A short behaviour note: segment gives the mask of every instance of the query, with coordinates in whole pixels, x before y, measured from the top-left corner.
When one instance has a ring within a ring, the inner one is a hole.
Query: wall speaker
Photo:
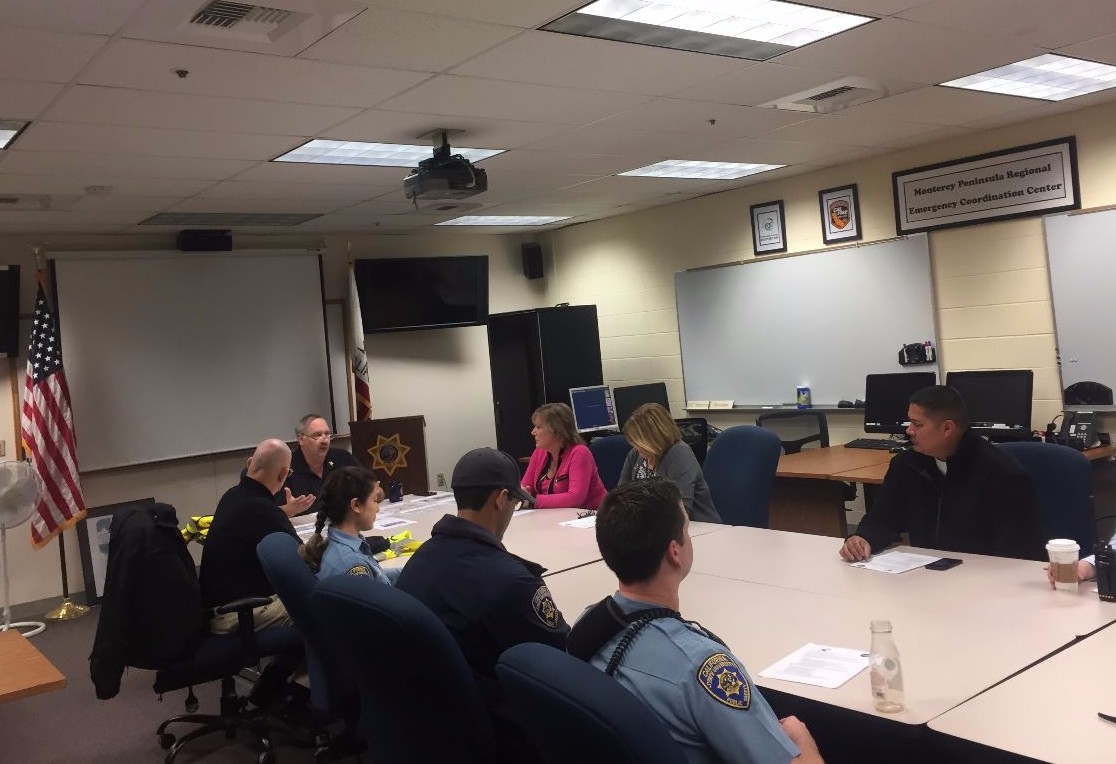
[[[186,252],[203,251],[232,251],[232,241],[230,230],[212,229],[193,229],[179,231],[175,239],[178,250]]]
[[[16,265],[0,265],[0,357],[17,357],[21,353],[18,346],[19,340],[19,323],[20,267]]]
[[[544,270],[542,249],[541,245],[534,243],[524,243],[521,248],[523,268],[524,276],[528,279],[539,279],[545,276]]]

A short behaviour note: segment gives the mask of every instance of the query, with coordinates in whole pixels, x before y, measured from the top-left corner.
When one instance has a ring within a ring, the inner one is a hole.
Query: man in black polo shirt
[[[200,575],[201,594],[204,607],[211,608],[245,597],[274,597],[275,591],[263,571],[256,554],[256,547],[263,538],[274,532],[285,532],[298,539],[289,517],[276,504],[273,497],[290,474],[291,451],[283,441],[269,438],[257,446],[238,485],[231,488],[220,499],[203,548]],[[290,619],[282,603],[276,596],[270,604],[254,610],[254,623],[256,630],[276,625],[289,625]],[[213,633],[229,633],[237,630],[237,613],[214,616],[210,625]]]
[[[509,716],[495,673],[496,660],[505,649],[524,642],[542,642],[564,650],[569,629],[541,576],[545,568],[511,554],[500,542],[516,510],[532,499],[520,488],[520,474],[516,462],[509,454],[486,447],[467,452],[455,466],[451,482],[458,508],[457,516],[445,516],[432,528],[432,534],[407,563],[395,586],[421,601],[443,621],[459,645],[476,678],[492,714],[494,727],[505,761],[533,762],[539,758]]]
[[[291,473],[276,496],[276,500],[290,517],[316,511],[324,480],[334,470],[344,466],[360,467],[354,456],[346,450],[330,447],[332,435],[330,427],[325,418],[317,414],[307,414],[300,419],[296,427],[297,449],[293,452],[291,462]]]

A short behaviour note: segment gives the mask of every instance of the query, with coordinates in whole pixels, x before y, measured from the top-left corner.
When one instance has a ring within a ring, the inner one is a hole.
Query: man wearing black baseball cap
[[[395,586],[421,601],[443,621],[459,645],[488,704],[504,761],[530,762],[540,760],[509,715],[495,672],[496,660],[505,649],[524,642],[540,642],[564,650],[569,628],[541,576],[545,568],[509,553],[501,541],[515,511],[533,500],[520,488],[520,470],[509,454],[490,448],[478,448],[463,455],[453,470],[451,484],[459,511],[456,516],[446,515],[433,526],[432,534],[407,563]]]

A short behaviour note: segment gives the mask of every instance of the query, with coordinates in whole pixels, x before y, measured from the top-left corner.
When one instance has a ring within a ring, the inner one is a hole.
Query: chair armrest
[[[234,612],[238,613],[238,630],[241,640],[242,653],[244,657],[243,666],[248,667],[259,664],[259,658],[255,635],[253,609],[270,604],[272,597],[246,597],[218,606],[213,609],[214,614],[224,614]]]
[[[213,608],[214,614],[224,614],[246,610],[249,612],[257,607],[261,607],[268,604],[272,601],[272,597],[245,597]]]

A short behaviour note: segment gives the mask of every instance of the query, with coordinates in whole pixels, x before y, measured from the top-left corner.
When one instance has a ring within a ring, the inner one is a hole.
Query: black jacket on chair
[[[129,508],[118,511],[112,518],[106,577],[99,622],[90,661],[90,673],[98,699],[110,699],[119,692],[120,680],[125,666],[156,670],[188,657],[199,647],[205,624],[195,564],[181,536],[174,507],[166,504],[155,504],[149,508]]]

